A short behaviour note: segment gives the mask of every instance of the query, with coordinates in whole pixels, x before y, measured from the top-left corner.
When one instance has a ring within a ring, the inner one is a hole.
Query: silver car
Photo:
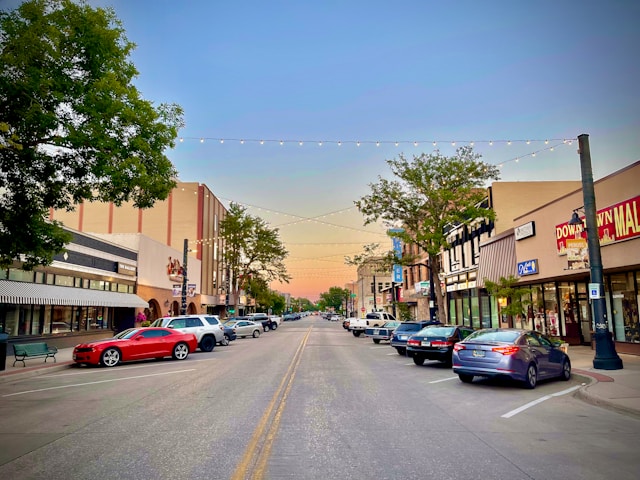
[[[224,325],[233,329],[237,336],[244,338],[248,336],[252,336],[257,339],[260,335],[260,332],[262,328],[262,324],[258,323],[248,320],[231,320],[224,323]]]
[[[526,388],[534,389],[540,379],[557,378],[567,381],[571,376],[571,365],[569,357],[560,348],[539,332],[515,329],[484,329],[475,332],[453,346],[453,372],[458,374],[461,381],[465,383],[472,383],[474,376],[489,377],[507,377],[523,383]]]

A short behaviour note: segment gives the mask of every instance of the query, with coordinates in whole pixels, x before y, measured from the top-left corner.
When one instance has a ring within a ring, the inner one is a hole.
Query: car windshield
[[[508,343],[513,343],[520,335],[520,331],[506,330],[481,330],[473,333],[465,339],[465,343],[489,343],[493,342]]]
[[[139,331],[139,329],[133,328],[131,328],[118,333],[114,337],[114,338],[123,339],[129,339]]]
[[[416,335],[432,337],[449,337],[455,332],[455,327],[430,326],[428,326],[418,332]]]
[[[389,328],[393,328],[398,326],[398,322],[394,321],[388,321],[383,324],[383,327]]]
[[[228,327],[232,327],[236,325],[239,322],[234,320],[232,321],[228,321],[223,324]]]

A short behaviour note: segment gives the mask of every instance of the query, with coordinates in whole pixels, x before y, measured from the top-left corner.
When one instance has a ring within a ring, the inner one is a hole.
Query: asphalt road
[[[369,338],[357,338],[343,330],[341,323],[313,317],[283,324],[277,331],[242,339],[208,353],[197,352],[184,361],[151,361],[122,365],[112,369],[80,367],[0,384],[0,478],[7,479],[271,479],[540,479],[635,479],[640,468],[640,421],[586,404],[572,396],[582,380],[543,382],[533,392],[505,382],[477,381],[470,385],[461,383],[450,369],[428,360],[421,368],[386,344],[375,345]]]

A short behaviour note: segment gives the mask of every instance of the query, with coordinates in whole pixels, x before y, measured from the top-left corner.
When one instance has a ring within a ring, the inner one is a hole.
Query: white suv
[[[188,315],[172,317],[165,317],[159,318],[150,325],[153,327],[159,327],[172,328],[184,333],[193,333],[196,337],[200,350],[206,352],[212,351],[217,343],[224,345],[228,345],[228,340],[224,334],[224,328],[217,316],[200,314]]]

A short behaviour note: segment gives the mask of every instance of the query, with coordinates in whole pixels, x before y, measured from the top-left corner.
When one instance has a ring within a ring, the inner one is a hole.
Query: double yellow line
[[[242,458],[230,480],[260,480],[264,478],[266,467],[285,406],[287,398],[291,390],[296,371],[301,360],[303,351],[313,327],[311,325],[298,347],[286,372],[253,434]]]

